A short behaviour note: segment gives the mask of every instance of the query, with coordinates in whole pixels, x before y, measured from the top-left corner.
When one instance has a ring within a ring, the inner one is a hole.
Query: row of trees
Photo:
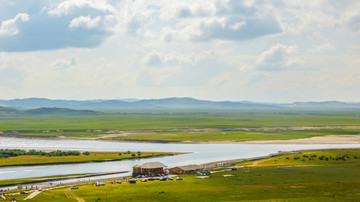
[[[360,159],[360,156],[355,156],[357,155],[352,156],[352,157],[346,154],[347,155],[334,156],[336,157],[329,156],[325,156],[323,155],[318,157],[319,160],[327,160],[325,161],[334,160],[338,161],[340,160],[347,161],[345,160],[356,159]],[[310,157],[306,155],[302,155],[303,159],[299,159],[302,157],[296,156],[292,158],[295,160],[300,160],[304,161],[306,157],[309,160],[316,160],[314,159],[318,156],[314,155],[310,156]],[[288,157],[285,158],[288,160],[290,160],[290,158]]]
[[[81,153],[78,151],[59,151],[61,150],[47,152],[43,151],[29,150],[29,151],[17,149],[0,149],[0,158],[4,158],[13,157],[24,155],[32,155],[51,156],[79,156]]]
[[[136,157],[136,154],[135,153],[131,153],[130,150],[126,152],[123,153],[125,154],[131,154],[132,157]],[[139,150],[137,153],[138,157],[142,156],[141,155],[141,153]],[[118,153],[119,157],[120,155],[121,157],[122,153]]]

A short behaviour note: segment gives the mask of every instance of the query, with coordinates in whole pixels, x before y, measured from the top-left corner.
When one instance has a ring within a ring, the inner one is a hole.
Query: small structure
[[[194,174],[199,171],[201,170],[201,166],[197,165],[189,165],[185,166],[180,166],[169,169],[169,173],[172,174]]]
[[[160,174],[165,173],[165,169],[167,166],[159,162],[148,162],[150,163],[145,163],[140,166],[138,165],[133,166],[133,175],[134,177],[138,175],[142,175],[153,176],[157,174]]]

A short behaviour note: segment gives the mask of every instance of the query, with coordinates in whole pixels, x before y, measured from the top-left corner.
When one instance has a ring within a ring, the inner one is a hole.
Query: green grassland
[[[356,135],[360,134],[360,129],[318,129],[316,130],[270,130],[248,131],[217,131],[195,132],[167,132],[147,133],[131,134],[124,136],[119,136],[115,138],[123,140],[128,140],[159,141],[175,142],[182,141],[240,141],[263,140],[281,140],[300,139],[313,137],[317,136],[336,135]]]
[[[0,167],[6,166],[23,165],[30,165],[57,164],[64,163],[87,162],[106,161],[117,160],[129,159],[136,158],[143,158],[159,156],[168,155],[173,155],[169,152],[141,152],[139,157],[137,152],[132,152],[128,153],[122,151],[120,156],[119,154],[120,152],[88,152],[91,154],[87,155],[82,154],[78,156],[52,156],[30,155],[25,155],[13,157],[4,158],[0,158]]]
[[[137,134],[122,138],[125,139],[134,139],[155,140],[178,141],[190,140],[197,141],[223,141],[230,140],[234,141],[249,140],[280,139],[292,139],[316,136],[328,134],[340,134],[357,133],[357,131],[343,130],[305,131],[264,131],[260,132],[232,131],[226,131],[226,129],[233,128],[249,128],[285,126],[343,126],[360,125],[360,110],[336,111],[325,111],[315,110],[311,111],[291,110],[244,110],[222,111],[210,110],[208,111],[155,111],[131,112],[112,114],[105,114],[82,116],[19,116],[0,116],[0,134],[22,136],[58,136],[88,138],[100,137],[101,135],[109,133],[114,130],[155,130],[164,131],[172,129],[192,129],[219,128],[224,130],[223,133],[214,132],[194,133],[179,132],[175,133]]]
[[[125,183],[112,185],[106,182],[106,186],[96,187],[92,184],[79,185],[79,190],[72,190],[68,187],[45,191],[29,201],[74,201],[82,199],[86,201],[238,201],[246,200],[283,201],[360,201],[360,159],[354,159],[343,161],[312,161],[311,165],[306,165],[301,161],[291,159],[287,161],[286,157],[299,154],[289,154],[289,156],[285,155],[281,166],[270,164],[265,164],[268,166],[259,166],[238,168],[238,171],[224,171],[220,169],[220,172],[211,174],[210,178],[201,179],[195,178],[195,175],[183,175],[184,181],[168,181],[162,182],[158,181],[132,184]],[[341,156],[345,155],[352,156],[360,156],[360,150],[330,150],[326,151],[314,151],[304,152],[300,155],[335,156]]]

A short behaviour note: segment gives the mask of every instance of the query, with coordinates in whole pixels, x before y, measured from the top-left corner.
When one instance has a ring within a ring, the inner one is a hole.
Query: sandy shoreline
[[[28,139],[41,139],[64,140],[81,140],[104,141],[126,142],[139,143],[157,143],[170,144],[168,143],[175,144],[360,144],[360,135],[335,135],[321,136],[301,139],[283,140],[263,140],[241,141],[179,141],[179,142],[156,140],[127,140],[117,139],[116,137],[110,138],[78,138],[74,137],[52,136],[53,137],[45,136],[34,136],[12,135],[0,135],[3,137],[25,138]]]
[[[307,138],[302,139],[286,140],[272,140],[252,141],[246,141],[241,143],[244,144],[360,144],[360,135],[330,135],[326,136],[323,136]]]

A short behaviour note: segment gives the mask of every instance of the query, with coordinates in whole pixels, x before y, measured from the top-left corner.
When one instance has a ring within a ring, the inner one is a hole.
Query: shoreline
[[[22,138],[27,139],[34,139],[69,140],[78,140],[101,141],[123,142],[140,143],[148,143],[171,144],[360,144],[360,134],[356,135],[337,135],[317,136],[309,138],[298,139],[280,140],[260,140],[238,141],[177,141],[155,140],[133,140],[119,139],[115,137],[109,138],[104,138],[100,137],[94,138],[79,138],[75,137],[53,136],[31,136],[12,134],[0,134],[0,137]],[[119,134],[120,137],[123,134]]]
[[[41,183],[48,182],[63,180],[76,179],[92,177],[101,176],[112,175],[116,174],[120,174],[130,172],[128,171],[119,171],[117,172],[104,172],[87,174],[81,175],[81,174],[73,176],[57,177],[51,177],[37,180],[29,182],[12,183],[8,184],[4,184],[0,185],[0,188],[8,187],[9,186],[24,185]],[[24,179],[26,179],[25,177]]]

